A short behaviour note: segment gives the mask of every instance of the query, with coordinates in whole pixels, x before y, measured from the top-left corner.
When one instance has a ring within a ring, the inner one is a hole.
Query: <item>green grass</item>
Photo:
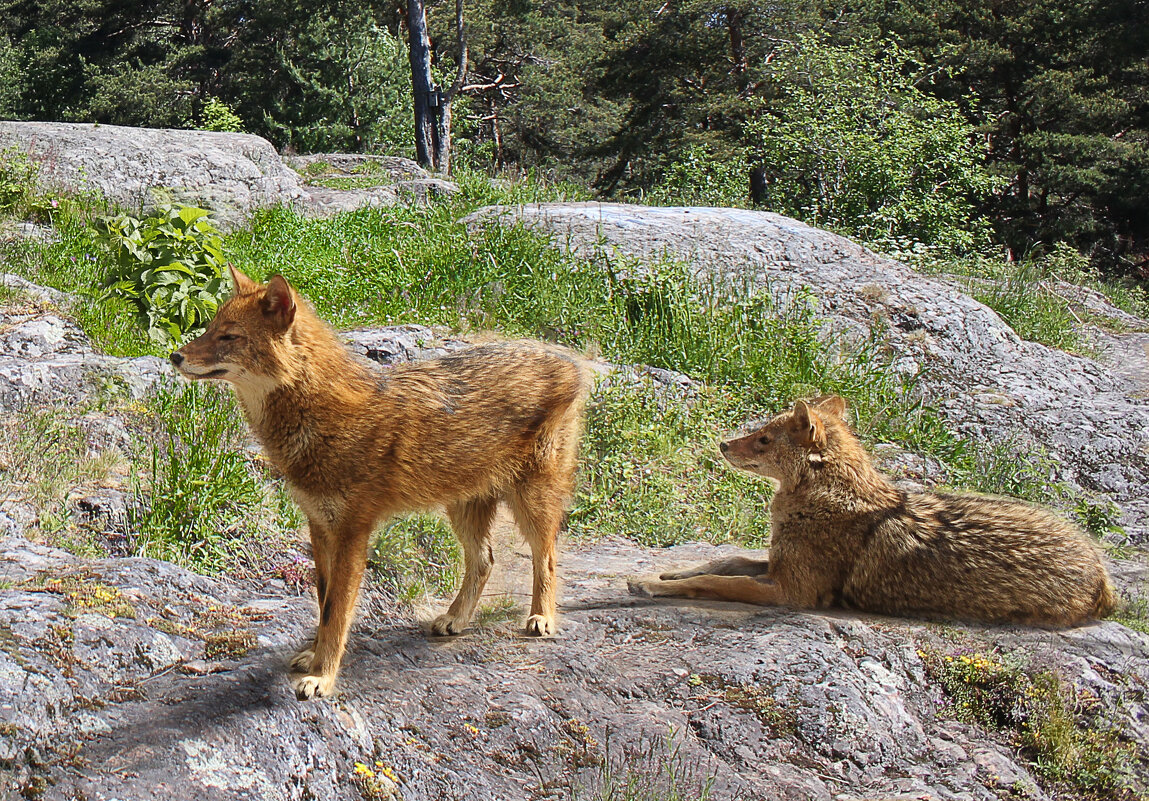
[[[1143,318],[1149,317],[1149,293],[1143,284],[1098,275],[1090,266],[1087,258],[1061,242],[1044,255],[1013,262],[991,256],[976,256],[963,259],[940,259],[928,254],[898,254],[905,260],[926,273],[951,275],[961,278],[968,294],[994,310],[1021,338],[1064,350],[1091,355],[1091,350],[1083,336],[1083,324],[1093,324],[1103,328],[1122,328],[1121,324],[1107,318],[1098,318],[1083,309],[1078,309],[1055,289],[1055,281],[1062,281],[1091,289],[1101,293],[1118,309]]]
[[[368,554],[368,564],[372,574],[388,591],[401,600],[412,601],[426,594],[448,595],[454,591],[460,578],[461,548],[447,521],[436,514],[420,513],[385,522],[375,536]]]
[[[87,556],[103,555],[103,549],[91,533],[77,527],[68,509],[68,502],[79,487],[101,483],[124,457],[113,449],[91,454],[87,433],[63,410],[18,411],[0,416],[0,479],[6,496],[23,498],[32,504],[37,514],[36,529],[53,544]]]
[[[274,549],[276,537],[302,524],[298,514],[275,495],[270,482],[246,449],[248,438],[246,424],[229,390],[220,387],[199,384],[160,389],[150,400],[145,411],[139,415],[137,446],[142,456],[134,465],[133,487],[137,500],[131,522],[139,554],[174,561],[205,572],[240,571],[255,560],[253,556],[261,547]]]
[[[765,481],[725,466],[715,445],[722,432],[731,431],[744,420],[744,409],[730,393],[704,389],[694,398],[674,398],[645,380],[634,384],[621,382],[598,391],[588,407],[587,430],[583,443],[579,488],[568,520],[571,536],[588,538],[622,534],[646,545],[662,546],[700,539],[715,542],[737,541],[752,546],[764,546],[769,534],[769,517],[764,500],[770,489]]]

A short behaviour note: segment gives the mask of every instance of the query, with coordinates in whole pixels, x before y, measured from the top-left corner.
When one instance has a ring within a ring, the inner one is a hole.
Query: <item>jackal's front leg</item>
[[[769,560],[757,560],[739,556],[732,556],[719,559],[690,568],[662,573],[659,578],[665,581],[691,578],[704,575],[727,576],[740,576],[763,577],[769,573]]]
[[[371,526],[360,522],[333,527],[324,539],[324,552],[316,555],[317,568],[321,561],[326,567],[320,599],[318,632],[312,649],[306,649],[297,654],[291,665],[292,683],[299,700],[329,696],[333,692],[366,563],[366,548]]]
[[[325,603],[328,586],[329,564],[332,546],[329,530],[321,522],[309,516],[309,531],[312,547],[312,555],[315,567],[315,590],[317,606],[321,611]],[[305,673],[309,671],[314,655],[316,636],[309,643],[295,654],[290,663],[291,671],[295,673]]]

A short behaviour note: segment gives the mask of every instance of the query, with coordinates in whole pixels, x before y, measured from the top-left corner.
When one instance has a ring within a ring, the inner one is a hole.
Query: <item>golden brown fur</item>
[[[661,576],[661,580],[632,582],[632,592],[657,596],[685,596],[815,608],[842,606],[892,615],[919,614],[1049,625],[1071,625],[1112,612],[1116,600],[1099,550],[1087,536],[1056,514],[1016,500],[973,495],[904,492],[879,473],[846,423],[846,402],[835,395],[796,405],[752,434],[721,443],[721,451],[732,465],[773,479],[779,486],[772,502],[772,539],[767,562],[736,557]]]
[[[571,353],[536,342],[509,342],[477,346],[441,358],[380,371],[354,360],[332,332],[280,276],[261,286],[233,269],[236,294],[219,311],[203,335],[172,354],[173,363],[187,376],[231,381],[250,424],[308,518],[316,568],[319,626],[314,642],[293,659],[293,683],[300,698],[331,694],[364,570],[369,536],[379,520],[397,513],[443,505],[465,552],[465,576],[453,604],[431,624],[435,634],[457,633],[467,626],[493,564],[489,531],[498,501],[506,501],[533,553],[534,587],[527,632],[544,637],[555,632],[556,540],[572,489],[588,372],[582,361]]]

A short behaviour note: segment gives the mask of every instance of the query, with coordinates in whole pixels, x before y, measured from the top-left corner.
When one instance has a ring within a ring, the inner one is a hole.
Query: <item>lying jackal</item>
[[[546,637],[556,631],[556,539],[572,491],[584,400],[589,386],[588,370],[577,356],[552,346],[527,341],[482,345],[433,360],[376,371],[352,358],[333,332],[280,276],[273,276],[265,287],[232,268],[236,294],[221,307],[203,335],[171,354],[172,363],[189,379],[222,379],[232,384],[249,423],[308,518],[315,564],[319,623],[314,641],[296,655],[292,663],[293,684],[299,698],[328,695],[333,691],[366,562],[368,540],[378,520],[397,513],[443,505],[465,552],[465,576],[450,609],[431,624],[434,634],[454,634],[466,628],[492,567],[490,528],[499,500],[506,501],[532,550],[534,583],[527,633]]]
[[[772,502],[772,537],[767,561],[733,557],[688,570],[663,574],[658,581],[634,581],[630,589],[638,594],[719,599],[810,608],[839,606],[892,615],[919,614],[1066,626],[1112,612],[1116,599],[1098,548],[1086,535],[1056,514],[1016,500],[963,494],[903,492],[878,472],[846,422],[846,401],[835,395],[809,402],[797,401],[792,411],[779,415],[754,433],[719,444],[721,452],[732,465],[772,479],[779,486]]]

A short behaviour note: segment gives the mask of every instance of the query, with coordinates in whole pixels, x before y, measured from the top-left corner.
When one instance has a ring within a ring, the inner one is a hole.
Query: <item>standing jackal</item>
[[[973,495],[903,492],[878,472],[846,422],[846,402],[838,396],[825,396],[809,403],[801,401],[752,434],[721,443],[720,449],[731,465],[772,479],[779,486],[772,501],[772,537],[767,562],[734,556],[693,569],[663,574],[660,581],[632,581],[631,592],[654,596],[679,596],[819,608],[837,605],[892,615],[917,613],[1036,624],[1069,625],[1113,612],[1115,596],[1098,549],[1086,535],[1055,514],[1016,500]]]
[[[466,628],[492,567],[490,528],[499,500],[506,501],[532,551],[534,583],[527,633],[544,637],[556,631],[556,539],[573,487],[576,457],[589,374],[584,362],[569,352],[537,342],[509,342],[476,346],[438,359],[377,371],[354,360],[329,328],[279,275],[260,286],[232,267],[236,293],[219,310],[203,335],[171,354],[172,363],[189,379],[224,379],[232,384],[248,421],[272,462],[279,468],[308,519],[315,563],[319,622],[315,640],[292,660],[292,682],[300,699],[332,693],[365,566],[369,538],[377,522],[392,514],[443,505],[465,553],[465,574],[459,591],[448,611],[432,621],[434,634],[454,634]]]

